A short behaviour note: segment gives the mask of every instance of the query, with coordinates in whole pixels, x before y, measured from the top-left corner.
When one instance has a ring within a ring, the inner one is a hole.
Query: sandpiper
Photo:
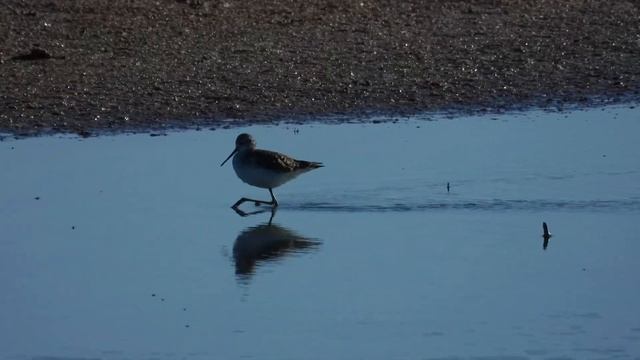
[[[242,198],[235,203],[231,208],[236,208],[241,204],[247,201],[253,202],[257,205],[263,204],[277,207],[278,203],[273,193],[272,189],[281,185],[293,179],[301,174],[323,166],[321,162],[316,162],[297,160],[283,154],[266,150],[256,149],[256,145],[255,141],[251,135],[244,133],[236,137],[235,148],[229,156],[219,165],[222,166],[233,156],[233,167],[238,177],[244,182],[250,185],[262,188],[268,189],[271,196],[271,201],[265,201],[246,198]]]

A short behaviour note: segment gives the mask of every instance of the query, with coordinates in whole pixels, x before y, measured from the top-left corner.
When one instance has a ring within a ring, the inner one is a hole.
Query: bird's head
[[[251,135],[246,133],[241,133],[236,139],[235,144],[235,148],[229,156],[224,160],[220,166],[222,166],[234,155],[239,151],[255,149],[256,146],[255,141]]]

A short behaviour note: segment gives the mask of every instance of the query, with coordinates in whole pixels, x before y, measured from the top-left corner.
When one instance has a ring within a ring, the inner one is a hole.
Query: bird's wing
[[[283,154],[266,150],[256,149],[254,152],[254,161],[258,162],[262,165],[274,171],[287,172],[298,170],[318,168],[324,166],[320,163],[307,161],[297,160]]]
[[[285,172],[289,172],[295,170],[297,166],[297,161],[283,154],[271,151],[258,149],[254,151],[254,160],[261,165],[272,170],[276,171]]]

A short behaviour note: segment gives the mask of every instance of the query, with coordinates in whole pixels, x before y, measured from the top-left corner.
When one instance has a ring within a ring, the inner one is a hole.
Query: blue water
[[[8,359],[503,359],[640,359],[640,287],[636,278],[640,271],[640,158],[638,108],[620,106],[563,113],[537,112],[447,119],[432,115],[379,124],[265,126],[227,130],[174,132],[167,136],[127,135],[83,139],[52,137],[0,142],[0,285],[0,358]],[[235,136],[242,131],[253,133],[260,147],[281,151],[306,160],[321,161],[326,165],[274,191],[281,205],[275,214],[245,202],[243,210],[259,213],[242,218],[228,207],[242,196],[269,199],[268,191],[247,186],[236,178],[231,166],[218,167],[233,147]],[[541,222],[545,221],[553,235],[544,251]]]

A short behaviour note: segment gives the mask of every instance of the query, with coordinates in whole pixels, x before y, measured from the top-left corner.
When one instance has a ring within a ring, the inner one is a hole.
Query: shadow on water
[[[292,255],[307,253],[314,251],[318,248],[321,243],[317,239],[313,239],[305,237],[288,228],[272,223],[276,211],[271,211],[271,217],[268,222],[260,225],[249,227],[242,231],[236,238],[233,248],[233,257],[235,265],[235,271],[237,278],[240,282],[248,283],[258,267],[268,263],[276,262]],[[250,213],[246,213],[242,216],[252,214],[265,213],[269,210],[263,210]]]

